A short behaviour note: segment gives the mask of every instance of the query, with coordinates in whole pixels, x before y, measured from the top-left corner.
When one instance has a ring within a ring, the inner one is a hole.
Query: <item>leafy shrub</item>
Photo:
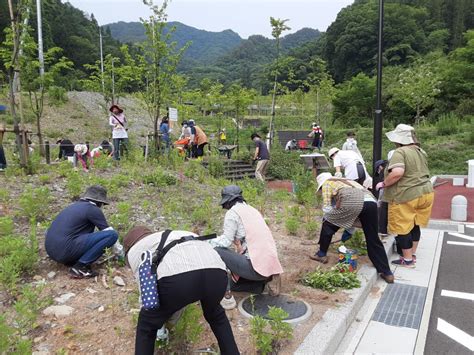
[[[13,225],[13,220],[9,217],[0,217],[0,237],[3,236],[9,236],[13,234],[14,224]]]
[[[199,182],[202,183],[206,181],[209,175],[207,170],[203,167],[201,163],[195,160],[192,160],[187,163],[186,168],[184,173],[186,177],[190,178],[195,179]]]
[[[293,330],[290,324],[283,321],[288,317],[288,313],[278,307],[270,306],[267,315],[268,319],[266,319],[261,316],[254,316],[250,321],[251,330],[250,331],[258,353],[263,355],[277,353],[281,348],[285,342],[292,338],[293,334]]]
[[[24,285],[21,290],[20,295],[14,305],[16,313],[15,322],[20,333],[20,334],[25,335],[30,331],[38,327],[36,322],[39,311],[53,303],[51,297],[42,292],[43,287],[35,288],[29,285]]]
[[[315,235],[319,227],[319,223],[313,220],[312,220],[305,223],[304,224],[305,229],[307,233],[308,238],[315,237]]]
[[[314,206],[317,200],[316,195],[316,185],[315,180],[313,176],[310,172],[304,172],[294,176],[295,189],[295,193],[297,201],[302,204],[308,204]]]
[[[105,154],[103,154],[95,158],[94,159],[94,168],[102,170],[104,170],[112,166],[112,159]]]
[[[347,265],[337,265],[329,270],[325,271],[318,268],[314,271],[304,275],[301,281],[304,285],[323,290],[332,293],[336,292],[338,288],[351,289],[360,287],[360,282],[357,277],[357,273],[349,272]]]
[[[71,199],[75,199],[79,198],[84,188],[84,182],[83,178],[79,172],[71,170],[69,170],[68,174],[66,175],[67,177],[66,188],[68,191],[69,195]],[[70,167],[69,165],[69,169],[72,169]]]
[[[32,354],[32,344],[31,340],[23,339],[16,334],[16,330],[8,324],[4,315],[0,315],[0,354]]]
[[[289,234],[292,235],[297,235],[298,230],[300,222],[294,217],[290,217],[286,220],[285,225],[286,229]]]
[[[49,102],[53,105],[58,106],[68,101],[68,98],[66,94],[66,90],[64,88],[56,86],[53,86],[49,87],[48,92]]]
[[[48,207],[50,199],[50,194],[49,190],[45,187],[36,188],[32,188],[29,185],[21,195],[19,199],[19,205],[22,212],[24,216],[31,219],[33,218],[39,221],[45,219],[48,213]]]
[[[51,182],[51,178],[50,175],[44,174],[45,175],[41,175],[38,177],[40,184],[45,185],[50,183]]]
[[[358,230],[356,230],[356,231],[350,239],[344,243],[347,248],[353,249],[357,250],[358,254],[361,255],[367,255],[367,247],[365,237],[362,231]]]
[[[276,179],[287,180],[292,179],[296,175],[302,172],[304,168],[299,153],[295,152],[290,152],[284,151],[282,147],[276,143],[274,148],[271,152],[271,159],[268,170],[269,175],[270,175]]]
[[[110,220],[112,225],[120,234],[126,232],[130,228],[131,224],[130,218],[131,204],[127,202],[119,202],[117,205],[117,212],[112,216]]]
[[[143,183],[153,185],[157,187],[164,187],[177,184],[177,178],[174,176],[167,173],[166,173],[160,169],[156,169],[151,173],[147,174],[143,176]]]
[[[219,157],[213,156],[211,156],[208,161],[208,170],[210,175],[216,178],[221,177],[224,175],[224,165],[223,161]]]
[[[36,237],[36,225],[32,223],[32,229],[28,239],[18,236],[0,237],[0,285],[8,292],[15,293],[19,279],[22,274],[31,272],[34,268],[38,260],[38,243]]]

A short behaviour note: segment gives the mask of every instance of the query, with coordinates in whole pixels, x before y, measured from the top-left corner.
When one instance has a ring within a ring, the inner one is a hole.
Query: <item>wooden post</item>
[[[46,163],[49,165],[51,163],[50,154],[50,146],[49,141],[45,141],[45,149]]]
[[[145,163],[147,160],[149,148],[149,136],[147,133],[146,137],[145,150]]]

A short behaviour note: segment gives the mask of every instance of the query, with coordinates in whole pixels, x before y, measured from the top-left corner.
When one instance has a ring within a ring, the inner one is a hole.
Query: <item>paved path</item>
[[[474,188],[468,188],[464,186],[452,186],[452,179],[444,179],[438,178],[437,183],[447,182],[446,183],[435,187],[435,196],[434,203],[431,216],[432,219],[436,219],[449,220],[451,217],[451,202],[452,198],[456,195],[462,195],[466,197],[470,203],[468,203],[467,220],[469,222],[474,222]]]
[[[418,338],[421,333],[426,333],[432,296],[430,290],[434,290],[434,282],[436,278],[437,268],[444,232],[425,228],[422,232],[422,238],[417,253],[417,264],[415,269],[409,269],[401,267],[395,267],[394,272],[396,279],[395,284],[387,285],[382,281],[378,281],[358,315],[355,322],[351,325],[336,353],[353,354],[393,353],[402,354],[414,354]]]
[[[474,348],[474,236],[458,233],[446,232],[444,236],[435,291],[424,352],[428,354],[472,354]]]

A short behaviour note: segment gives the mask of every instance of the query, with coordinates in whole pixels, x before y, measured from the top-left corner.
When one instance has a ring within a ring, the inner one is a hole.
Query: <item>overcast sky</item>
[[[231,29],[238,33],[241,37],[246,38],[253,33],[271,37],[271,29],[269,21],[270,16],[283,19],[289,19],[288,25],[292,28],[288,33],[294,32],[304,27],[309,27],[325,31],[330,24],[334,21],[341,8],[351,4],[354,0],[172,0],[168,7],[168,21],[178,21],[197,28],[212,31],[221,31],[227,29]],[[139,21],[140,17],[145,17],[150,13],[141,0],[68,0],[71,4],[87,13],[93,13],[100,25],[121,21]],[[162,2],[158,0],[154,0],[158,4]]]

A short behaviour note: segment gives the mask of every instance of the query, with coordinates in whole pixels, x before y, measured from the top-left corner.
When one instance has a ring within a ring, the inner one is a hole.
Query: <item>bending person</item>
[[[394,283],[394,277],[388,263],[388,259],[383,245],[378,236],[378,217],[377,204],[372,194],[357,183],[346,179],[333,178],[330,173],[323,173],[317,176],[318,187],[317,191],[322,188],[323,200],[323,208],[324,216],[319,241],[320,249],[315,255],[310,256],[311,259],[322,263],[328,263],[327,252],[333,236],[341,227],[347,229],[352,227],[358,218],[363,229],[367,246],[367,250],[369,258],[382,278],[388,283]]]
[[[158,331],[173,314],[190,304],[199,301],[205,317],[218,341],[221,354],[235,355],[239,353],[230,324],[220,302],[226,291],[227,281],[226,267],[219,256],[208,243],[190,240],[172,247],[165,255],[157,268],[157,284],[160,307],[149,309],[142,308],[139,314],[136,335],[135,354],[146,355],[153,354]],[[141,263],[143,253],[149,251],[155,251],[160,243],[164,232],[153,232],[144,227],[135,227],[124,237],[124,246],[128,262],[138,282],[139,280],[139,267]],[[184,231],[172,231],[166,240],[164,247],[173,241],[185,236],[196,236],[192,233]]]
[[[74,278],[88,278],[97,276],[99,274],[91,269],[91,264],[101,257],[104,253],[105,249],[113,246],[118,241],[118,234],[113,228],[109,226],[101,209],[102,205],[109,204],[106,189],[99,185],[88,187],[82,198],[78,201],[70,205],[60,212],[46,232],[45,247],[47,253],[54,261],[67,265],[73,265],[70,270],[70,275]],[[94,232],[96,227],[99,231]]]
[[[225,263],[230,272],[228,290],[221,304],[226,309],[233,309],[236,305],[235,298],[230,294],[231,289],[256,293],[262,293],[267,282],[269,291],[273,295],[279,294],[280,282],[280,274],[284,272],[279,261],[276,246],[272,234],[263,217],[258,210],[246,204],[242,194],[242,190],[237,185],[230,185],[223,188],[222,193],[221,206],[227,210],[224,221],[224,230],[222,235],[210,242]]]

